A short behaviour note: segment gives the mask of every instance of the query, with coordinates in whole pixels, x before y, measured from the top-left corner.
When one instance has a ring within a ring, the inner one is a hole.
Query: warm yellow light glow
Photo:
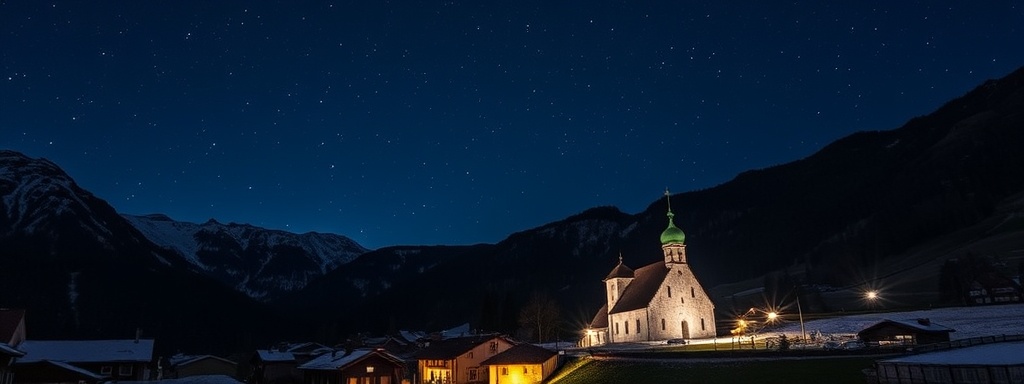
[[[866,297],[870,300],[874,300],[878,298],[878,292],[873,290],[866,292]]]
[[[738,322],[739,327],[742,328],[747,326],[747,324],[745,320],[741,319]]]
[[[769,321],[775,320],[778,316],[779,315],[775,312],[769,312],[767,315]]]

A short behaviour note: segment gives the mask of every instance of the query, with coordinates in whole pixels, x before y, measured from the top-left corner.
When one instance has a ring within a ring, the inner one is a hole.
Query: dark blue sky
[[[238,222],[297,232],[316,231],[344,234],[371,248],[396,244],[461,244],[499,241],[510,233],[557,220],[594,206],[613,205],[633,214],[660,197],[665,186],[680,192],[715,186],[743,171],[797,160],[854,131],[895,129],[911,117],[926,114],[983,82],[1024,65],[1024,5],[1018,1],[882,1],[777,3],[768,1],[559,2],[363,1],[352,2],[124,1],[91,2],[0,1],[0,146],[55,161],[82,185],[126,214],[164,213],[178,220]]]

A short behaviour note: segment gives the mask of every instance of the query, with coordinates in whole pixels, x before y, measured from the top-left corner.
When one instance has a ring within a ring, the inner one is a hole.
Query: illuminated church
[[[604,279],[607,303],[600,309],[591,322],[581,343],[585,347],[611,343],[716,337],[714,305],[687,264],[684,232],[674,224],[668,192],[666,190],[668,226],[660,236],[664,260],[634,270],[624,265],[620,256],[618,265]]]

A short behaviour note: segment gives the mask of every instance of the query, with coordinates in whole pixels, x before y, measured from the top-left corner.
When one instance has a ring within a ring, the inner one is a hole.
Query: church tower
[[[672,268],[677,265],[686,264],[685,241],[685,235],[683,231],[674,224],[674,214],[671,209],[670,192],[666,189],[665,193],[668,210],[667,214],[668,220],[668,226],[662,233],[660,238],[664,256],[664,261],[667,268]]]
[[[606,287],[607,308],[613,308],[621,297],[623,292],[626,288],[634,279],[635,275],[633,270],[623,264],[621,253],[618,264],[609,274],[604,280]]]

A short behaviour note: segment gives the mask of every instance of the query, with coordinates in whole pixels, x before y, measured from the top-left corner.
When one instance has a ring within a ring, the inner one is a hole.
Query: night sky
[[[783,3],[771,1],[516,1],[504,2],[420,1],[295,2],[181,1],[62,1],[8,0],[0,2],[0,147],[55,161],[84,187],[126,214],[163,213],[181,221],[203,222],[211,218],[297,232],[315,231],[344,234],[369,247],[403,244],[464,244],[499,241],[508,235],[605,204],[635,214],[662,195],[664,188],[682,192],[716,186],[741,172],[797,160],[854,131],[895,129],[914,116],[924,115],[988,79],[1001,77],[1024,64],[1024,3],[1017,1],[868,1]]]

